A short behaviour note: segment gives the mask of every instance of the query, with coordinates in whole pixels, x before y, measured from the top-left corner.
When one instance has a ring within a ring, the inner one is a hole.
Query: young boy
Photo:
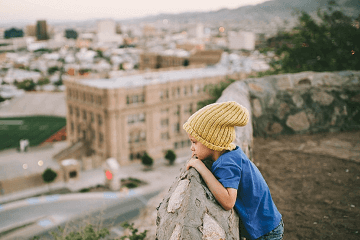
[[[235,126],[245,126],[249,120],[249,113],[246,108],[235,102],[222,102],[208,105],[194,113],[187,121],[183,127],[188,134],[191,144],[192,157],[187,164],[187,170],[191,167],[195,168],[200,174],[218,202],[226,210],[230,210],[234,207],[240,218],[240,229],[241,237],[246,237],[247,239],[276,240],[281,240],[283,237],[283,223],[282,218],[273,201],[268,187],[260,172],[244,153],[241,148],[232,143],[235,139]],[[214,161],[210,171],[205,165],[202,160],[210,158]]]

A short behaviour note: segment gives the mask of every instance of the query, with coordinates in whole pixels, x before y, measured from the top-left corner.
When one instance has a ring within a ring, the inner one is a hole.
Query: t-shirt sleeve
[[[213,173],[214,175],[222,185],[226,188],[231,188],[238,189],[241,177],[241,169],[239,166],[232,162],[223,162],[217,166],[213,169]]]

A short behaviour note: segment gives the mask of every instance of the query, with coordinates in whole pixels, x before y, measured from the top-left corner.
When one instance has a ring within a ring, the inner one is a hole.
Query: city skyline
[[[216,11],[223,8],[234,9],[242,6],[259,4],[270,0],[243,0],[240,2],[230,0],[226,0],[215,2],[203,1],[195,1],[186,0],[179,2],[171,2],[163,0],[157,0],[149,2],[139,1],[136,0],[123,3],[106,0],[99,2],[91,2],[83,0],[74,1],[68,0],[59,1],[51,0],[15,0],[11,1],[2,1],[0,11],[1,24],[28,24],[33,23],[37,20],[42,19],[49,21],[78,21],[103,18],[112,18],[118,20],[122,19],[139,18],[153,15],[164,14],[176,14],[186,12],[197,12]]]

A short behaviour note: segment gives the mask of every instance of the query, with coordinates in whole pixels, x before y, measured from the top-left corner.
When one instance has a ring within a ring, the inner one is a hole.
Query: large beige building
[[[179,155],[189,152],[190,143],[186,134],[182,129],[183,124],[193,112],[197,111],[197,103],[210,97],[203,88],[207,85],[223,81],[228,77],[235,78],[227,75],[227,69],[212,67],[207,68],[189,69],[141,74],[112,79],[75,79],[64,81],[67,88],[67,103],[68,109],[67,118],[68,140],[73,144],[81,140],[87,140],[92,150],[92,167],[99,167],[105,159],[111,157],[116,158],[121,165],[126,165],[141,157],[145,151],[155,159],[163,158],[165,150],[172,149]],[[234,77],[240,79],[239,75]]]

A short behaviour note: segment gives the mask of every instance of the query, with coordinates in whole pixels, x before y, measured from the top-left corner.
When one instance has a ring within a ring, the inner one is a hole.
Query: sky
[[[201,11],[201,12],[214,11],[224,8],[233,9],[247,5],[255,5],[268,0],[180,0],[176,1],[162,0],[73,0],[0,0],[0,23],[33,23],[41,19],[49,21],[80,20],[97,19],[101,18],[124,19],[141,17],[163,13],[175,13]]]

